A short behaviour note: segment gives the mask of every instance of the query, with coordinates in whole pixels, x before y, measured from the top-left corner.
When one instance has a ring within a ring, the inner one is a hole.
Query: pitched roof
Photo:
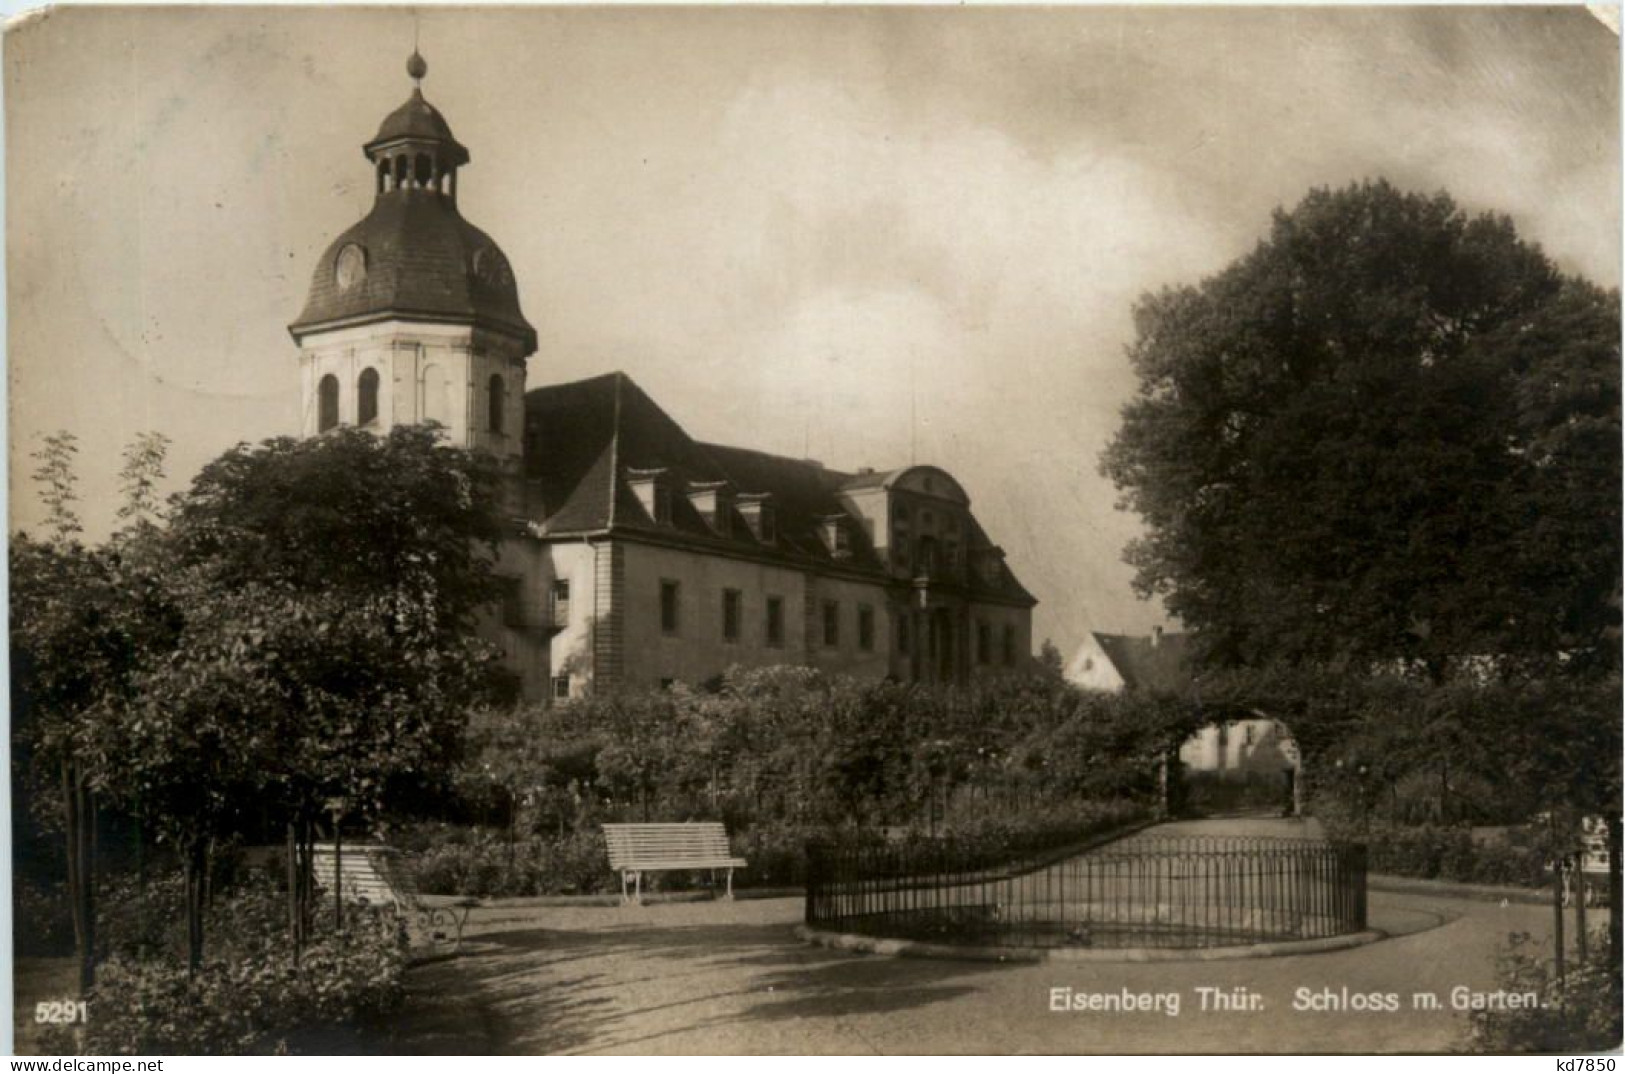
[[[1107,634],[1093,631],[1093,636],[1124,681],[1126,688],[1169,693],[1183,693],[1191,687],[1194,677],[1186,661],[1189,651],[1187,634],[1165,633],[1153,637]]]
[[[734,551],[802,567],[815,566],[891,578],[862,526],[848,528],[849,553],[838,559],[823,539],[823,519],[847,512],[840,496],[855,476],[812,462],[741,448],[695,441],[623,372],[571,383],[541,387],[527,393],[525,467],[529,519],[538,537],[610,532],[647,535],[712,551]],[[763,543],[739,516],[722,534],[710,525],[686,494],[722,483],[737,495],[768,494],[776,515],[774,540]],[[634,471],[661,471],[673,490],[671,520],[657,523],[644,508],[626,478]],[[1033,601],[1007,570],[1000,586],[979,585],[985,596]],[[991,546],[974,522],[970,526],[972,547]]]

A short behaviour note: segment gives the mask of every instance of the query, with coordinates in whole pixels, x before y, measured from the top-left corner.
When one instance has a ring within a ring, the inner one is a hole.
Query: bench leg
[[[471,907],[420,907],[412,913],[431,948],[446,948],[455,953],[460,947],[462,936],[471,912]]]
[[[471,913],[471,907],[462,907],[460,916],[455,916],[455,936],[452,949],[455,953],[460,947],[463,933]]]
[[[732,878],[733,868],[729,867],[726,871],[727,889],[727,899],[731,901],[733,899]]]

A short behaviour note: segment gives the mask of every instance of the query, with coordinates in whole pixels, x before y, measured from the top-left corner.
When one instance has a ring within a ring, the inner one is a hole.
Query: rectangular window
[[[570,676],[566,675],[552,678],[552,698],[559,700],[564,700],[570,698]]]
[[[674,636],[679,630],[679,583],[672,580],[662,580],[660,584],[660,620],[663,633]]]
[[[984,665],[990,663],[992,658],[991,647],[991,628],[987,623],[978,621],[977,626],[977,658],[979,663]]]
[[[769,647],[781,648],[784,644],[784,624],[783,601],[781,597],[769,596],[766,602],[766,642]]]
[[[722,616],[722,631],[724,640],[728,642],[736,642],[740,639],[742,606],[742,596],[740,590],[727,589],[723,590]]]
[[[764,504],[760,510],[760,539],[763,543],[772,544],[776,539],[776,521],[774,508]]]
[[[1003,632],[1003,657],[1005,665],[1013,667],[1016,663],[1016,632],[1013,625],[1005,625]]]
[[[550,592],[550,601],[551,619],[554,624],[565,624],[569,621],[570,601],[570,581],[566,579],[557,579],[552,584]]]
[[[654,520],[660,524],[669,524],[672,519],[672,494],[670,489],[657,483],[654,488]]]
[[[836,647],[839,643],[839,603],[834,601],[826,601],[823,605],[823,642],[826,647]]]
[[[860,649],[864,651],[874,651],[874,612],[872,608],[867,606],[860,606],[858,614],[858,639]]]

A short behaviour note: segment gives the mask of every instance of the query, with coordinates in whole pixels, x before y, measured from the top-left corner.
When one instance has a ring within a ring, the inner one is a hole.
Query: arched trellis
[[[1304,803],[1303,754],[1290,726],[1261,709],[1223,711],[1212,715],[1188,733],[1170,753],[1178,760],[1181,771],[1208,772],[1238,774],[1242,777],[1279,776],[1287,781],[1282,791],[1290,794],[1291,816],[1302,816]],[[1160,783],[1164,812],[1168,811],[1171,792],[1168,759],[1165,755]]]

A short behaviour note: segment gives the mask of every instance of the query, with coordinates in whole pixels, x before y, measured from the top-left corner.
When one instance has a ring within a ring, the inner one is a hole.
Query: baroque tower
[[[415,51],[406,67],[415,84],[410,99],[384,119],[376,136],[362,147],[375,176],[375,202],[369,214],[331,243],[317,264],[304,310],[289,329],[300,349],[301,435],[315,436],[344,423],[385,433],[397,425],[437,421],[454,446],[482,450],[497,458],[509,476],[509,497],[517,497],[523,449],[526,360],[536,347],[536,333],[520,311],[515,279],[505,255],[487,235],[463,219],[457,208],[459,171],[471,157],[420,90],[427,64]]]

